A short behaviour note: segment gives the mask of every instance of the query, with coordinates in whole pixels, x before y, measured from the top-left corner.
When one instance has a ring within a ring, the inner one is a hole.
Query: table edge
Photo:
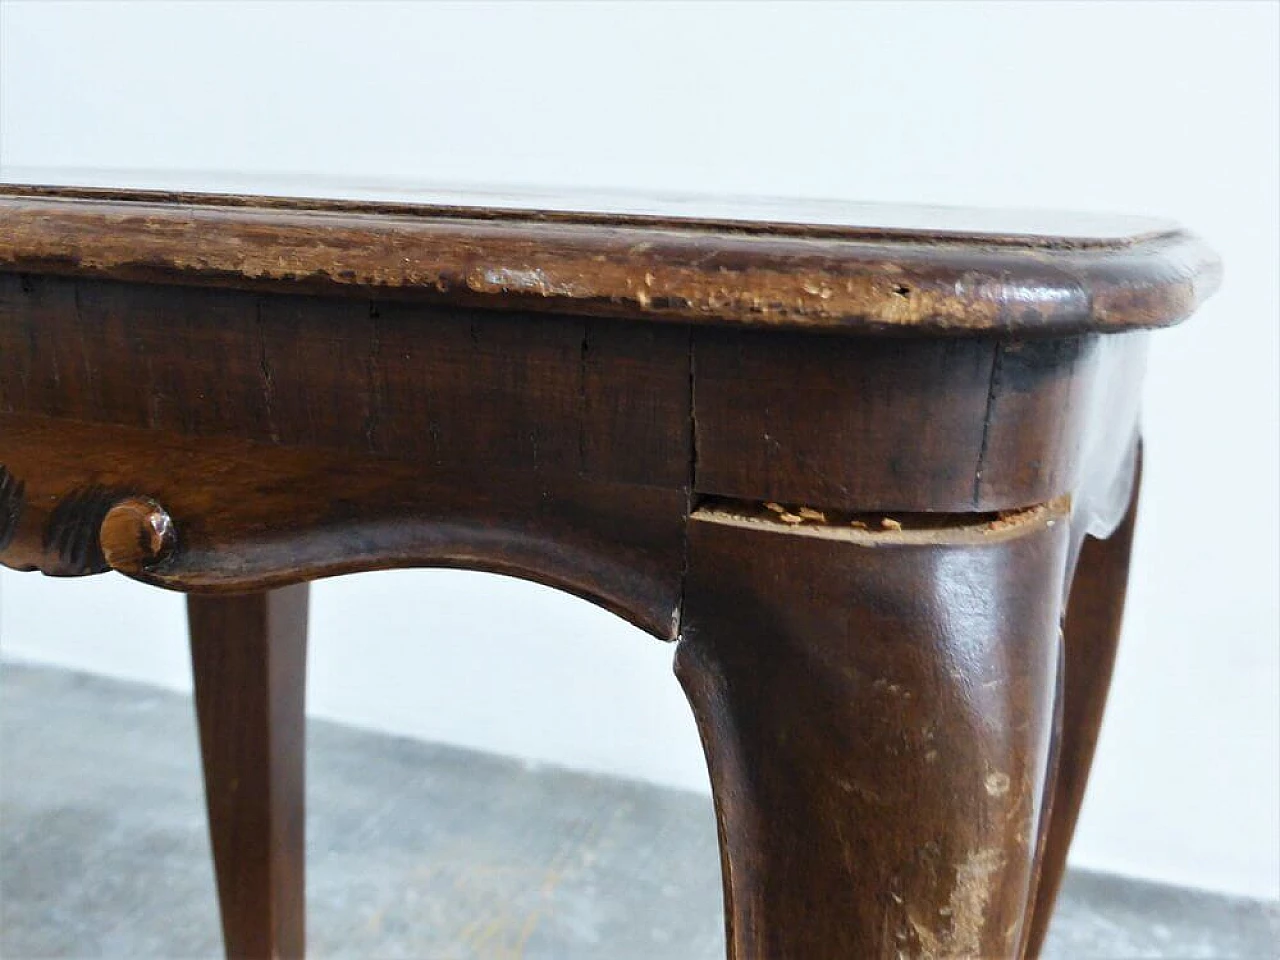
[[[567,213],[284,199],[0,185],[0,270],[176,284],[426,300],[487,308],[571,313],[647,320],[852,333],[880,333],[1052,335],[1168,326],[1187,317],[1217,288],[1220,262],[1197,237],[1180,229],[1107,243],[1027,237],[969,236],[883,230],[853,230]]]

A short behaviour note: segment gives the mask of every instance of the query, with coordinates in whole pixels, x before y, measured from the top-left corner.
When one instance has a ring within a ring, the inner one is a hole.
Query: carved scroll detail
[[[56,555],[62,568],[70,575],[92,574],[105,572],[110,569],[101,547],[99,533],[103,520],[114,505],[129,495],[132,491],[108,488],[98,483],[78,488],[59,501],[50,514],[43,531],[43,545],[45,550]]]

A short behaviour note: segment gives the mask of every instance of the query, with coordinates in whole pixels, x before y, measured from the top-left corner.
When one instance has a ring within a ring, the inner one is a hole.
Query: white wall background
[[[1125,639],[1073,862],[1083,866],[1274,898],[1280,890],[1280,669],[1277,603],[1278,266],[1278,10],[1274,3],[990,4],[436,5],[421,3],[6,3],[0,4],[0,164],[331,174],[354,180],[386,175],[422,181],[615,187],[1149,213],[1177,218],[1203,234],[1226,259],[1226,286],[1192,323],[1154,338],[1146,400],[1148,471]],[[310,702],[312,713],[374,728],[706,790],[694,726],[670,673],[670,651],[593,607],[523,583],[475,574],[433,571],[363,575],[315,588]],[[4,572],[0,624],[5,654],[187,689],[189,683],[180,599],[113,577],[66,583]]]

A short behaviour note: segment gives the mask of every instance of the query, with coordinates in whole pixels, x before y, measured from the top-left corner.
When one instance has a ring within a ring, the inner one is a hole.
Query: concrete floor
[[[312,957],[571,960],[720,960],[723,950],[715,824],[709,801],[698,795],[526,765],[506,759],[314,722],[309,727],[309,931]],[[0,958],[209,958],[220,952],[191,706],[187,697],[58,670],[6,664],[0,670]],[[1077,872],[1068,877],[1047,953],[1051,960],[1150,958],[1276,958],[1277,907]]]

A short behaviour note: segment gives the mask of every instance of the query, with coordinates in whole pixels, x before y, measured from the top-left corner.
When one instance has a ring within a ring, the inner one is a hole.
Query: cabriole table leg
[[[853,958],[1014,957],[1019,947],[1035,874],[1035,851],[1053,726],[1062,584],[1070,535],[1066,506],[1057,504],[993,521],[874,533],[837,525],[795,527],[730,511],[701,510],[692,517],[684,626],[676,657],[676,671],[691,701],[707,754],[720,829],[729,949],[731,960],[847,960]]]
[[[1141,471],[1138,467],[1127,512],[1118,527],[1106,539],[1084,538],[1069,594],[1064,627],[1064,653],[1061,714],[1062,721],[1051,808],[1041,860],[1040,876],[1029,931],[1027,957],[1039,957],[1047,934],[1095,752],[1115,660],[1126,597],[1130,556],[1138,507]]]

